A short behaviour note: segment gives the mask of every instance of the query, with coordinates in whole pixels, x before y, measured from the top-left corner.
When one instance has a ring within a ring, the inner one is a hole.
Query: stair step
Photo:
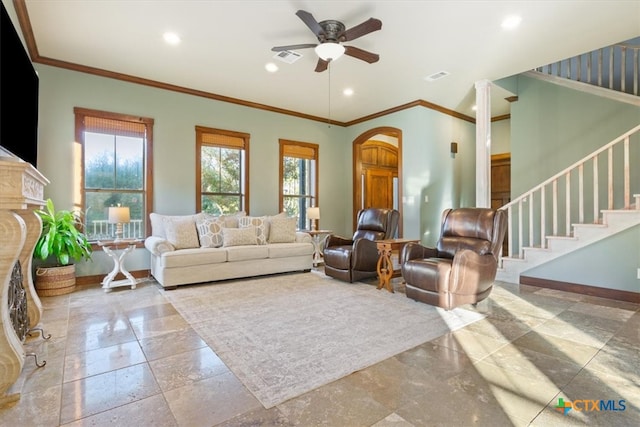
[[[606,224],[598,223],[576,223],[572,224],[572,227],[577,228],[575,227],[595,228],[606,228],[607,226]]]
[[[602,232],[608,228],[607,224],[582,223],[573,224],[574,236],[579,239],[590,240],[599,236],[603,233]]]
[[[511,262],[524,262],[526,261],[522,258],[510,256],[511,257],[502,257],[501,260]]]
[[[524,256],[524,260],[531,263],[537,263],[538,261],[546,259],[551,252],[551,248],[531,247],[523,247]]]
[[[561,253],[566,251],[573,246],[574,246],[576,241],[578,241],[578,238],[574,236],[547,236],[547,248],[552,252],[557,252]]]
[[[620,226],[629,225],[636,223],[640,214],[640,210],[632,209],[627,209],[623,210],[602,210],[603,218],[603,223],[606,224],[611,223],[611,220],[615,218],[615,222]]]

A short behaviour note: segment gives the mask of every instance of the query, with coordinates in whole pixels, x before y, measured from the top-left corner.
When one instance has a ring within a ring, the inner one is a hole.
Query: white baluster
[[[552,215],[553,225],[553,235],[556,236],[558,235],[558,209],[557,205],[558,193],[558,186],[557,179],[554,179],[552,189],[553,190],[552,195],[552,205],[553,211]]]
[[[578,170],[578,193],[579,200],[578,204],[579,214],[579,223],[584,223],[584,164],[580,164]]]
[[[597,155],[593,157],[593,201],[594,199],[593,207],[594,223],[599,223],[600,212],[599,209],[599,184],[598,186],[599,180],[598,161],[598,157]]]
[[[565,218],[566,219],[565,224],[565,235],[570,237],[571,233],[571,220],[570,214],[571,206],[570,193],[571,195],[570,186],[570,171],[565,174],[566,193],[565,202],[566,215]]]
[[[624,209],[630,209],[631,198],[630,189],[630,174],[629,151],[629,137],[627,136],[624,140],[623,146],[624,154]]]

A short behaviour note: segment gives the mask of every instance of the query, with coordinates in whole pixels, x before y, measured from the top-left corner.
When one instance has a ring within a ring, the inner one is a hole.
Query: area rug
[[[324,385],[483,318],[482,314],[459,308],[449,311],[413,301],[403,293],[391,293],[363,283],[350,284],[329,278],[320,272],[278,275],[261,278],[181,287],[163,294],[266,409]]]

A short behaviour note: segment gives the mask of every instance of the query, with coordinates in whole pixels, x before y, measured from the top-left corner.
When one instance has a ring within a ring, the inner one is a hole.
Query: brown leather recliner
[[[358,211],[357,218],[357,227],[351,239],[333,235],[327,237],[324,252],[325,274],[343,281],[352,282],[371,277],[375,277],[377,273],[377,263],[379,257],[375,241],[380,240],[394,238],[397,229],[399,218],[399,212],[393,209],[369,208]]]
[[[435,248],[426,247],[419,244],[407,244],[402,250],[402,276],[406,283],[406,296],[415,300],[450,310],[462,304],[474,304],[488,297],[492,289],[496,274],[500,252],[507,226],[505,211],[485,208],[446,209],[442,216],[440,238]]]

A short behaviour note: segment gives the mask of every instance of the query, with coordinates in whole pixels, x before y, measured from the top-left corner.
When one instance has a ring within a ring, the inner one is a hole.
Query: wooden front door
[[[391,170],[387,169],[364,169],[365,178],[364,207],[367,208],[371,207],[378,208],[393,208],[393,174]]]
[[[359,210],[368,207],[379,207],[394,208],[395,202],[400,215],[398,226],[398,236],[402,236],[402,204],[398,202],[402,199],[402,183],[399,178],[402,174],[401,160],[402,146],[402,133],[400,129],[385,127],[372,129],[362,134],[355,139],[353,145],[353,229],[357,227],[357,214]]]
[[[510,153],[491,155],[491,209],[498,209],[510,202],[511,198],[510,169]],[[503,256],[508,256],[508,239],[506,234],[503,244]]]

